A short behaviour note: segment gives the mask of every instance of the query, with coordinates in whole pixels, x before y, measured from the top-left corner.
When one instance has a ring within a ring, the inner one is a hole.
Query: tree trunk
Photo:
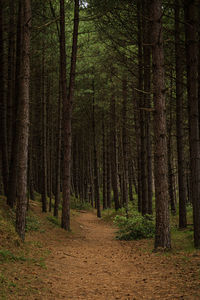
[[[129,159],[128,166],[128,173],[129,189],[129,198],[130,202],[134,203],[132,202],[134,202],[133,193],[133,175],[132,164],[130,160]]]
[[[7,202],[9,206],[13,207],[15,203],[16,199],[17,187],[17,174],[18,152],[19,152],[18,145],[19,134],[18,130],[19,126],[18,122],[19,122],[17,117],[18,113],[19,97],[20,76],[21,72],[22,56],[22,6],[21,1],[19,1],[18,12],[17,30],[16,51],[16,57],[15,80],[15,88],[13,108],[14,118],[13,116],[12,131],[12,145],[10,162],[9,173],[8,191]]]
[[[75,197],[77,200],[79,195],[78,188],[78,144],[77,137],[75,134],[74,138],[73,149],[73,176],[74,192]]]
[[[151,93],[150,95],[151,89],[151,58],[150,37],[151,29],[150,22],[149,7],[150,1],[145,0],[143,4],[143,46],[144,68],[144,107],[151,108]],[[147,111],[144,111],[145,132],[146,138],[145,142],[146,146],[146,167],[145,167],[147,174],[147,182],[145,183],[147,186],[147,192],[148,196],[147,205],[147,212],[152,215],[152,193],[153,195],[152,188],[152,147],[151,142],[152,144],[151,137],[151,112]]]
[[[107,161],[106,160],[107,165],[106,170],[107,168],[107,182],[106,180],[107,186],[107,207],[110,208],[111,208],[112,205],[111,200],[111,166],[110,159],[111,161],[110,154],[110,138],[111,138],[109,133],[108,132],[107,139],[107,149],[106,153]]]
[[[23,35],[22,44],[23,58],[21,71],[20,90],[19,115],[18,113],[19,123],[19,138],[18,143],[19,147],[18,162],[18,195],[16,211],[16,230],[21,238],[23,241],[25,237],[25,223],[26,219],[27,197],[27,178],[28,156],[28,144],[29,122],[29,92],[30,70],[30,60],[29,56],[30,46],[30,33],[31,11],[31,5],[30,0],[25,0],[21,3],[23,3]]]
[[[111,118],[111,131],[110,129],[111,137],[111,178],[112,182],[113,194],[115,206],[115,210],[117,210],[120,208],[119,201],[118,181],[118,176],[117,157],[117,150],[116,131],[116,125],[115,106],[115,97],[114,94],[111,98],[110,102]]]
[[[181,40],[180,33],[181,35],[180,26],[180,0],[176,0],[175,3],[175,47],[176,69],[176,123],[177,147],[178,169],[178,176],[179,198],[179,228],[185,228],[187,225],[186,209],[187,191],[185,171],[184,154],[184,144],[183,111],[183,73],[184,69],[182,52],[181,45]]]
[[[8,153],[7,140],[6,111],[5,90],[5,79],[4,58],[4,47],[3,26],[3,2],[4,1],[0,0],[0,129],[1,127],[0,134],[0,150],[2,154],[2,172],[3,180],[4,192],[6,196],[8,192],[8,178],[9,174],[8,161]]]
[[[45,46],[43,42],[42,49],[42,93],[41,97],[42,103],[42,142],[41,144],[42,148],[42,212],[47,212],[47,102],[46,104],[47,99],[45,91],[45,83],[46,85],[45,78],[45,52]]]
[[[74,0],[74,17],[73,40],[72,44],[71,65],[70,74],[69,91],[67,96],[66,73],[66,61],[65,38],[65,19],[64,4],[64,0],[60,0],[60,25],[61,29],[60,42],[61,64],[61,84],[62,88],[63,108],[63,137],[64,143],[63,158],[63,186],[62,184],[63,194],[62,219],[61,225],[65,230],[70,230],[70,197],[71,175],[70,171],[71,165],[71,129],[72,109],[72,105],[74,96],[75,82],[75,73],[77,53],[78,30],[79,20],[79,0]]]
[[[192,1],[186,0],[184,10],[185,8],[185,13],[186,49],[187,71],[187,85],[188,95],[189,117],[189,132],[190,154],[191,185],[191,194],[193,206],[194,232],[194,244],[196,248],[200,248],[200,162],[199,129],[199,125],[198,120],[199,116],[198,105],[198,42],[197,37],[198,15],[199,1],[197,0]]]
[[[59,89],[58,106],[58,110],[57,129],[58,136],[57,139],[57,144],[56,163],[56,182],[55,195],[54,212],[54,216],[57,217],[58,217],[58,212],[60,201],[60,195],[61,177],[61,134],[62,116],[62,110],[61,91],[61,85],[59,84]],[[60,82],[61,78],[59,78],[59,82]],[[60,75],[61,77],[61,74]]]
[[[142,136],[141,122],[142,118],[141,114],[142,112],[140,109],[142,105],[142,93],[141,95],[143,84],[142,63],[142,43],[141,22],[141,4],[139,0],[137,3],[137,16],[138,36],[137,35],[138,40],[138,89],[139,93],[138,93],[136,101],[136,106],[137,112],[135,115],[136,138],[137,140],[137,169],[138,185],[137,190],[138,188],[138,211],[140,212],[142,211],[143,195],[142,174],[142,163],[141,156],[142,148],[141,144]]]
[[[29,136],[30,136],[29,140],[28,161],[28,182],[29,196],[31,200],[33,200],[35,199],[34,194],[34,188],[33,171],[33,147],[32,136],[31,129],[29,129]]]
[[[168,131],[168,139],[167,143],[168,151],[168,180],[169,194],[171,209],[172,214],[176,215],[176,209],[174,193],[174,184],[173,157],[172,137],[172,122],[173,118],[172,111],[172,106],[173,96],[172,94],[173,90],[172,73],[171,71],[171,76],[170,91],[171,89],[169,100],[169,110],[168,128],[167,133]]]
[[[12,142],[12,135],[13,113],[13,99],[14,95],[15,77],[14,79],[15,72],[14,74],[15,68],[15,26],[16,26],[14,17],[15,11],[14,6],[14,2],[13,0],[9,0],[9,23],[8,44],[8,76],[7,83],[8,81],[7,88],[7,127],[8,145],[8,149],[9,161],[10,161]]]
[[[64,146],[63,153],[64,151],[63,158],[63,199],[62,216],[61,227],[67,230],[70,230],[70,198],[69,200],[70,194],[70,159],[71,151],[70,147],[71,147],[70,143],[71,139],[71,105],[68,101],[67,94],[66,69],[66,56],[65,33],[65,11],[64,0],[60,0],[60,59],[61,85],[63,108],[63,114],[62,112],[63,120],[62,118],[63,126],[63,137],[64,143],[63,148]]]
[[[127,133],[127,81],[125,78],[123,81],[123,106],[122,117],[123,121],[122,134],[122,139],[123,157],[123,181],[124,185],[123,190],[123,197],[124,195],[123,203],[125,204],[126,214],[128,217],[128,152]]]
[[[145,107],[146,103],[145,94],[141,91],[143,91],[144,83],[144,78],[146,74],[144,74],[143,69],[143,51],[142,42],[143,44],[142,35],[145,31],[144,28],[144,24],[143,25],[143,29],[142,26],[142,22],[141,22],[143,19],[143,24],[148,21],[145,18],[145,22],[144,21],[144,17],[142,18],[142,14],[144,14],[144,2],[138,2],[138,87],[139,93],[138,97],[140,113],[140,140],[141,138],[140,144],[141,146],[139,155],[141,155],[140,160],[141,166],[140,164],[141,172],[141,191],[142,199],[141,203],[142,215],[144,215],[148,213],[148,185],[147,162],[147,150],[146,127],[146,112],[142,109]]]
[[[89,195],[90,202],[92,207],[94,207],[94,187],[93,183],[94,181],[93,176],[94,178],[93,174],[92,161],[92,152],[90,149],[89,154],[89,174],[90,180]]]
[[[103,114],[102,121],[102,138],[103,160],[103,209],[107,209],[107,184],[106,186],[107,180],[107,163],[106,150],[105,127],[105,123],[104,116]]]
[[[155,110],[154,119],[154,128],[155,148],[154,161],[155,183],[156,212],[156,225],[155,244],[155,248],[161,247],[164,248],[171,248],[169,217],[169,209],[168,204],[169,200],[168,189],[167,155],[167,142],[166,131],[165,100],[164,67],[163,38],[162,40],[162,5],[160,0],[153,0],[151,4],[152,32],[152,52],[153,74],[153,81],[154,103]]]
[[[98,168],[97,156],[96,143],[96,138],[95,121],[95,95],[94,80],[93,83],[93,117],[92,121],[93,133],[93,148],[94,158],[93,156],[94,162],[94,192],[95,200],[97,211],[97,217],[101,218],[100,200],[99,191],[99,185]]]

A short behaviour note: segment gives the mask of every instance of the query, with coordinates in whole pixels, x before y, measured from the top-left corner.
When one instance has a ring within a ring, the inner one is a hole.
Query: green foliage
[[[40,267],[44,269],[48,268],[46,267],[45,258],[44,257],[40,257],[38,261],[37,259],[35,262],[35,265]]]
[[[1,249],[0,252],[0,261],[3,262],[12,261],[16,260],[16,258],[9,250],[5,249]]]
[[[4,283],[6,280],[4,274],[0,273],[0,284]]]
[[[178,251],[192,252],[195,250],[194,247],[193,238],[193,226],[188,226],[188,227],[184,229],[180,229],[176,226],[173,226],[171,230],[172,243],[172,247],[176,253]]]
[[[119,228],[116,238],[122,240],[136,240],[146,238],[150,238],[154,236],[155,230],[155,226],[153,218],[151,215],[147,215],[143,216],[138,213],[134,213],[129,219],[124,216],[117,215],[114,220],[114,224]]]
[[[103,210],[102,213],[102,219],[105,220],[105,221],[110,223],[111,222],[113,223],[114,220],[117,215],[122,216],[120,215],[124,215],[125,217],[125,213],[126,213],[124,208],[121,208],[116,211],[114,208],[108,208],[110,209]]]
[[[72,197],[71,200],[71,205],[70,203],[71,209],[80,210],[87,210],[91,209],[91,206],[89,202],[84,202],[79,199],[77,199],[74,197]]]
[[[38,231],[40,227],[40,223],[38,219],[34,216],[32,215],[28,215],[26,219],[26,232],[33,231]]]
[[[17,256],[15,255],[10,251],[6,249],[1,249],[0,252],[0,262],[2,263],[12,261],[26,261],[26,258],[23,256]]]
[[[55,217],[50,215],[51,216],[47,216],[47,220],[51,222],[53,224],[59,227],[60,227],[60,223],[59,219]]]

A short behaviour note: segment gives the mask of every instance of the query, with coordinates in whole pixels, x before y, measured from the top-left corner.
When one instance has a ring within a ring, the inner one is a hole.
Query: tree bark
[[[141,189],[142,199],[141,203],[142,215],[144,215],[148,213],[148,183],[147,162],[147,149],[146,128],[147,124],[146,123],[146,112],[142,109],[146,106],[145,95],[146,94],[142,93],[142,92],[144,88],[144,79],[146,76],[143,71],[143,55],[144,57],[143,44],[144,34],[145,30],[144,25],[147,21],[146,19],[144,20],[145,9],[144,5],[144,1],[140,2],[142,3],[138,2],[138,70],[138,85],[139,95],[138,95],[140,114],[140,137],[141,141],[140,144],[141,146],[139,155],[141,155],[140,161],[141,165],[140,167],[141,169]],[[142,15],[143,13],[143,17],[142,19]],[[145,84],[147,84],[146,81]],[[143,22],[143,26],[142,25]]]
[[[190,154],[191,185],[191,194],[193,206],[194,233],[194,244],[196,248],[200,248],[200,156],[199,133],[199,125],[198,121],[199,116],[198,103],[198,43],[197,36],[198,16],[199,0],[188,1],[190,0],[185,0],[184,4],[185,14],[185,19],[186,49],[187,71],[187,86],[188,96],[189,118],[189,132]]]
[[[71,147],[70,143],[71,139],[71,106],[68,100],[67,93],[66,70],[66,56],[65,33],[65,9],[64,0],[60,0],[60,59],[61,85],[63,108],[63,115],[62,113],[63,119],[62,118],[63,126],[63,137],[64,143],[63,148],[64,146],[63,152],[64,150],[63,159],[63,197],[62,216],[61,227],[67,230],[70,230],[70,198],[69,200],[70,194],[70,159],[71,151],[70,147]]]
[[[0,129],[1,127],[0,134],[0,150],[2,154],[2,172],[4,191],[5,195],[7,195],[8,191],[8,178],[9,174],[8,161],[8,155],[7,134],[7,130],[6,111],[5,90],[5,78],[4,57],[4,46],[3,25],[3,1],[1,0],[0,3]]]
[[[154,130],[155,148],[154,161],[155,183],[156,212],[156,225],[155,244],[155,248],[161,247],[162,248],[171,248],[169,213],[169,209],[168,204],[169,200],[168,189],[167,155],[166,121],[165,103],[164,64],[163,42],[162,35],[162,4],[160,0],[153,0],[151,4],[152,32],[152,53],[153,75],[153,82],[154,104],[155,109],[154,118]]]
[[[96,138],[95,121],[95,96],[94,79],[93,82],[93,117],[92,121],[93,133],[93,148],[94,158],[93,156],[94,162],[94,190],[95,202],[97,210],[97,217],[101,218],[100,200],[99,189],[99,185],[98,168],[97,156],[96,143]]]
[[[42,103],[41,102],[42,108],[42,141],[41,145],[42,147],[42,212],[47,212],[47,102],[46,104],[47,99],[45,91],[46,86],[45,77],[45,46],[43,41],[42,50],[42,93],[41,97]]]
[[[171,73],[171,77],[170,90],[171,90],[169,98],[169,112],[167,128],[168,136],[167,144],[168,150],[168,180],[169,194],[171,209],[172,214],[176,214],[175,196],[174,189],[174,180],[173,161],[173,156],[172,137],[172,123],[173,117],[172,112],[172,108],[173,94],[172,96],[173,90],[172,71]]]
[[[72,142],[71,134],[72,106],[74,96],[75,82],[75,73],[77,53],[78,30],[79,20],[79,0],[74,0],[74,22],[73,35],[72,50],[71,59],[70,78],[68,94],[67,96],[66,73],[66,60],[65,37],[65,19],[64,4],[64,0],[60,0],[60,32],[61,30],[60,39],[61,68],[61,84],[62,88],[63,108],[63,138],[64,142],[63,157],[63,185],[62,183],[63,195],[62,218],[61,227],[67,230],[70,230],[70,197],[71,175],[71,140]]]
[[[104,116],[103,114],[102,121],[102,141],[103,163],[103,209],[107,209],[107,163],[106,150],[106,146],[105,129],[105,123]]]
[[[150,95],[151,89],[151,58],[150,35],[151,31],[150,20],[149,7],[150,1],[146,0],[143,3],[143,48],[144,70],[144,96],[143,94],[144,100],[144,107],[151,108],[151,93]],[[145,132],[144,133],[146,137],[145,141],[146,149],[146,165],[145,169],[147,173],[147,177],[145,185],[146,185],[148,198],[147,203],[147,210],[148,214],[152,214],[152,194],[153,196],[152,187],[152,157],[151,124],[151,112],[147,111],[144,111]]]
[[[178,169],[178,177],[179,199],[179,228],[184,228],[187,226],[186,207],[187,194],[186,177],[185,173],[184,152],[184,144],[183,111],[183,73],[184,69],[182,52],[181,45],[181,40],[180,33],[181,35],[180,26],[180,0],[174,2],[175,6],[175,41],[176,75],[176,123],[177,143],[177,147]]]
[[[10,207],[13,207],[15,203],[16,199],[17,187],[17,173],[18,151],[19,153],[18,145],[19,133],[18,131],[19,125],[18,123],[19,121],[17,117],[18,113],[19,97],[20,76],[21,72],[22,56],[22,5],[21,1],[19,1],[18,10],[17,32],[16,49],[16,58],[15,79],[15,83],[13,107],[13,113],[14,115],[12,125],[12,139],[11,154],[9,170],[8,194],[7,198],[7,202]],[[15,121],[14,119],[15,116]]]
[[[142,96],[141,92],[143,88],[143,84],[142,63],[142,42],[141,21],[141,4],[139,0],[137,3],[137,18],[138,34],[137,38],[138,38],[137,44],[138,42],[138,86],[139,94],[138,92],[136,103],[137,113],[135,117],[136,136],[137,142],[137,165],[138,187],[138,211],[142,213],[142,206],[144,211],[144,202],[143,197],[144,193],[142,177],[142,143],[141,145],[142,139],[142,127],[141,129],[142,121],[142,110],[140,110],[140,109],[142,105]]]
[[[13,0],[9,0],[9,22],[8,43],[8,64],[7,69],[8,69],[7,90],[7,130],[8,150],[8,154],[9,158],[8,161],[10,161],[12,142],[12,135],[13,113],[13,99],[14,95],[15,77],[14,79],[15,71],[15,25],[16,27],[15,21],[14,14],[15,16],[14,2]]]
[[[107,159],[106,161],[107,165],[106,170],[107,168],[107,181],[106,179],[107,187],[107,207],[110,208],[111,208],[112,205],[111,200],[111,164],[110,159],[111,161],[110,152],[110,131],[107,136],[106,155]]]
[[[23,25],[22,44],[23,58],[21,71],[20,90],[19,115],[18,113],[19,123],[19,138],[18,143],[19,147],[18,162],[18,194],[16,210],[16,230],[23,241],[25,237],[25,223],[26,219],[27,199],[27,178],[28,156],[28,145],[29,123],[29,92],[30,70],[30,57],[29,59],[30,51],[30,35],[31,13],[31,5],[30,0],[25,0],[22,2],[23,6]]]
[[[118,176],[117,157],[117,150],[116,131],[116,125],[115,106],[115,97],[114,94],[111,98],[110,102],[111,118],[111,127],[110,131],[111,135],[111,175],[113,194],[115,206],[115,210],[117,210],[120,208],[119,199],[118,180]]]
[[[123,195],[124,197],[123,202],[125,206],[126,212],[127,217],[128,215],[128,151],[127,132],[127,81],[124,77],[123,82],[123,88],[122,86],[123,92],[123,100],[122,117],[123,121],[122,130],[122,139],[123,157],[123,186],[124,184],[123,191]]]
[[[60,198],[61,180],[61,135],[62,117],[62,109],[61,92],[60,77],[59,80],[59,93],[57,110],[58,110],[57,129],[58,134],[57,143],[56,163],[56,180],[55,195],[54,212],[54,216],[57,217],[58,217],[58,211],[60,202]]]

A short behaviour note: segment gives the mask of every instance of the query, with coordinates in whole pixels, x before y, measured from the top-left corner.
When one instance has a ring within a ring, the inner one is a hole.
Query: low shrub
[[[26,232],[33,231],[38,231],[40,227],[40,223],[38,219],[35,216],[29,215],[26,218]]]
[[[80,210],[87,210],[91,209],[91,206],[89,202],[83,202],[78,199],[74,199],[76,198],[72,199],[72,200],[70,205],[71,209]]]
[[[47,216],[47,220],[49,221],[56,226],[60,227],[60,223],[59,219],[53,216]]]
[[[17,256],[15,255],[10,251],[6,249],[1,249],[0,252],[0,261],[1,263],[11,261],[26,261],[26,258],[23,256]]]
[[[143,216],[138,213],[134,213],[136,214],[131,215],[131,217],[127,218],[124,216],[117,215],[114,220],[114,224],[118,227],[117,235],[116,238],[120,240],[136,240],[146,238],[150,238],[154,236],[155,232],[155,223],[153,218],[151,215],[147,215]]]

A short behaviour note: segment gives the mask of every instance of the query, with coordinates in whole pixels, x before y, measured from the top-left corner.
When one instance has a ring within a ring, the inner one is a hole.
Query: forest
[[[99,226],[114,226],[118,228],[117,239],[126,241],[128,248],[129,240],[152,240],[151,251],[165,253],[176,251],[177,242],[183,245],[187,242],[199,265],[200,228],[200,75],[200,0],[137,0],[133,1],[91,0],[86,1],[72,0],[28,0],[6,1],[0,0],[0,207],[0,235],[4,236],[7,222],[11,222],[16,233],[12,230],[10,248],[14,239],[23,248],[29,240],[29,228],[34,208],[42,220],[48,220],[59,230],[57,234],[71,236],[66,247],[70,247],[75,218],[91,230],[88,238],[102,240],[97,228],[90,227],[93,221]],[[0,261],[6,257],[13,257],[2,242],[0,253]],[[109,296],[105,299],[134,299],[131,293],[125,298],[124,294],[116,298]],[[87,295],[80,299],[104,299]],[[0,273],[0,283],[5,287],[5,281]],[[164,299],[174,299],[174,295],[168,298],[164,290]],[[147,294],[145,299],[156,299]],[[90,219],[86,225],[86,215]]]

